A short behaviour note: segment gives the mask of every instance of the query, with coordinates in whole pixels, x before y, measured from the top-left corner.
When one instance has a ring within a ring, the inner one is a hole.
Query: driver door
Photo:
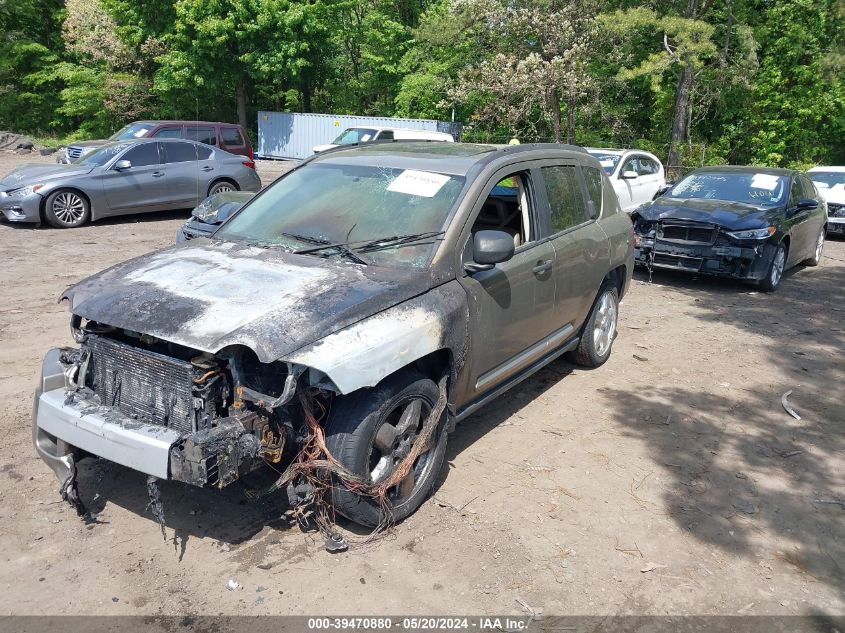
[[[109,208],[108,214],[118,214],[144,210],[162,205],[166,195],[165,167],[161,164],[159,142],[142,142],[133,145],[115,160],[110,168],[104,172],[102,178],[104,195]],[[118,170],[113,166],[120,160],[129,160],[132,166],[123,170]]]
[[[470,357],[470,387],[474,394],[471,398],[482,395],[539,359],[548,349],[546,341],[555,328],[555,250],[550,240],[542,240],[541,227],[548,225],[541,220],[541,181],[536,171],[526,164],[521,170],[500,170],[489,182],[476,203],[464,237],[463,262],[472,261],[473,236],[476,231],[486,229],[504,230],[515,237],[515,254],[510,260],[498,264],[490,270],[465,275],[460,281],[469,295],[471,344]]]

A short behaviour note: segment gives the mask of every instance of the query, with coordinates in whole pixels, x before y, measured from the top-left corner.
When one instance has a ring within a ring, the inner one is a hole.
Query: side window
[[[593,217],[597,218],[602,216],[602,212],[603,208],[602,204],[603,200],[602,171],[593,167],[582,167],[582,171],[586,182],[588,192],[594,207],[594,213]]]
[[[181,142],[171,142],[163,144],[165,151],[165,163],[176,163],[180,162],[193,161],[197,160],[197,153],[195,149],[195,145],[191,143]]]
[[[800,182],[797,176],[792,179],[792,184],[790,192],[789,203],[789,208],[793,208],[797,206],[798,202],[802,196]]]
[[[152,142],[145,142],[134,147],[128,150],[121,158],[130,161],[133,168],[159,164],[158,143]]]
[[[394,138],[394,132],[391,130],[382,130],[378,136],[378,140],[393,140]]]
[[[238,128],[230,127],[223,127],[221,130],[222,143],[227,146],[240,146],[245,145],[241,132]],[[207,143],[213,145],[216,143]]]
[[[207,160],[211,158],[212,154],[212,148],[201,145],[196,145],[195,147],[197,154],[197,160]]]
[[[549,199],[551,216],[551,233],[554,234],[578,225],[587,220],[586,206],[577,172],[575,166],[555,166],[551,167],[543,167],[542,171]]]
[[[166,127],[168,128],[163,128],[154,133],[153,136],[157,138],[182,138],[182,127]]]
[[[217,145],[216,133],[214,128],[210,127],[186,126],[186,131],[185,138],[191,140],[210,145]]]
[[[482,206],[470,230],[473,235],[480,230],[497,230],[504,231],[513,236],[515,248],[518,248],[532,239],[530,228],[530,179],[527,171],[517,172],[499,180],[489,193]]]
[[[812,199],[816,199],[818,195],[816,188],[810,180],[804,176],[799,176],[799,179],[802,185],[803,193],[804,198]]]
[[[638,172],[638,161],[637,157],[631,157],[627,160],[626,160],[619,172],[620,177],[624,172],[629,171]]]
[[[655,163],[650,159],[641,155],[638,159],[639,167],[637,171],[639,175],[650,175],[654,174],[658,171]]]

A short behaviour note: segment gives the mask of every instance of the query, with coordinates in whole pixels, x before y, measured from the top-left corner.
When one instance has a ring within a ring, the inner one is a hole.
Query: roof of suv
[[[134,122],[139,124],[162,125],[174,124],[195,125],[218,125],[225,126],[240,127],[239,124],[222,122],[202,121],[174,120],[141,120]]]
[[[544,143],[513,145],[493,145],[458,143],[445,143],[433,141],[393,141],[341,146],[315,155],[308,162],[325,162],[341,164],[383,165],[398,168],[430,171],[453,175],[464,175],[475,165],[492,161],[501,156],[553,151],[565,155],[572,155],[594,161],[582,147],[562,144]]]

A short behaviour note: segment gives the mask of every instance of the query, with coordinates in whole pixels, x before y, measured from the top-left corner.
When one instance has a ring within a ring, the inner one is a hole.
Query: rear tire
[[[87,222],[90,216],[90,205],[86,197],[77,191],[66,189],[60,189],[47,196],[44,205],[44,217],[49,224],[56,228],[75,228],[81,226]]]
[[[817,239],[814,249],[813,256],[805,260],[802,263],[807,266],[818,266],[822,258],[826,234],[826,228],[823,227]]]
[[[403,371],[387,378],[373,389],[366,389],[342,398],[335,402],[325,428],[327,448],[337,460],[353,473],[371,482],[382,481],[392,473],[439,399],[439,388],[434,382],[415,371]],[[447,442],[446,426],[441,419],[433,439],[433,447],[419,457],[408,477],[387,493],[392,506],[386,513],[372,498],[355,494],[339,484],[332,488],[332,500],[336,511],[354,522],[367,527],[376,527],[388,521],[400,521],[418,509],[430,493],[442,468]]]
[[[785,268],[787,256],[787,250],[783,243],[777,244],[777,246],[765,276],[760,282],[760,287],[763,292],[773,292],[779,287]]]
[[[599,291],[597,298],[583,327],[578,347],[568,355],[571,361],[583,366],[593,368],[598,367],[605,363],[612,353],[612,346],[617,330],[619,298],[617,290],[614,284],[609,281],[605,281]]]
[[[237,185],[230,181],[226,180],[221,180],[213,183],[209,188],[207,195],[209,197],[218,193],[223,193],[227,192],[238,191]]]

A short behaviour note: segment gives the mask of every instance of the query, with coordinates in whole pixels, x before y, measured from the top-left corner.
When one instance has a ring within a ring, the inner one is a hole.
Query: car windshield
[[[612,154],[599,151],[593,151],[589,150],[589,153],[599,161],[604,171],[608,176],[613,174],[619,161],[621,156],[617,154]]]
[[[333,141],[333,144],[340,145],[344,145],[370,141],[374,139],[376,133],[376,129],[360,128],[351,128],[346,130]]]
[[[816,172],[810,172],[807,174],[815,184],[821,188],[832,188],[838,186],[845,186],[845,172],[831,172],[820,171]]]
[[[103,166],[116,155],[129,147],[130,143],[116,143],[104,146],[84,155],[77,160],[75,164],[92,167]]]
[[[691,173],[675,185],[666,195],[674,198],[689,199],[708,199],[738,202],[758,206],[773,206],[779,204],[784,198],[788,188],[786,177],[766,173],[744,172],[707,172]]]
[[[109,140],[115,141],[124,140],[128,140],[145,137],[153,128],[154,126],[150,124],[133,123],[128,125],[127,125],[110,137]]]
[[[236,214],[215,234],[215,238],[248,242],[261,246],[276,246],[291,250],[302,250],[321,244],[348,243],[351,248],[365,247],[367,261],[379,265],[421,268],[427,266],[439,236],[430,235],[440,231],[464,184],[464,178],[431,172],[361,165],[334,165],[316,163],[296,170],[278,180]],[[370,242],[389,238],[415,236],[428,233],[428,237],[374,247]],[[343,250],[326,247],[313,255],[334,256],[343,254]]]

